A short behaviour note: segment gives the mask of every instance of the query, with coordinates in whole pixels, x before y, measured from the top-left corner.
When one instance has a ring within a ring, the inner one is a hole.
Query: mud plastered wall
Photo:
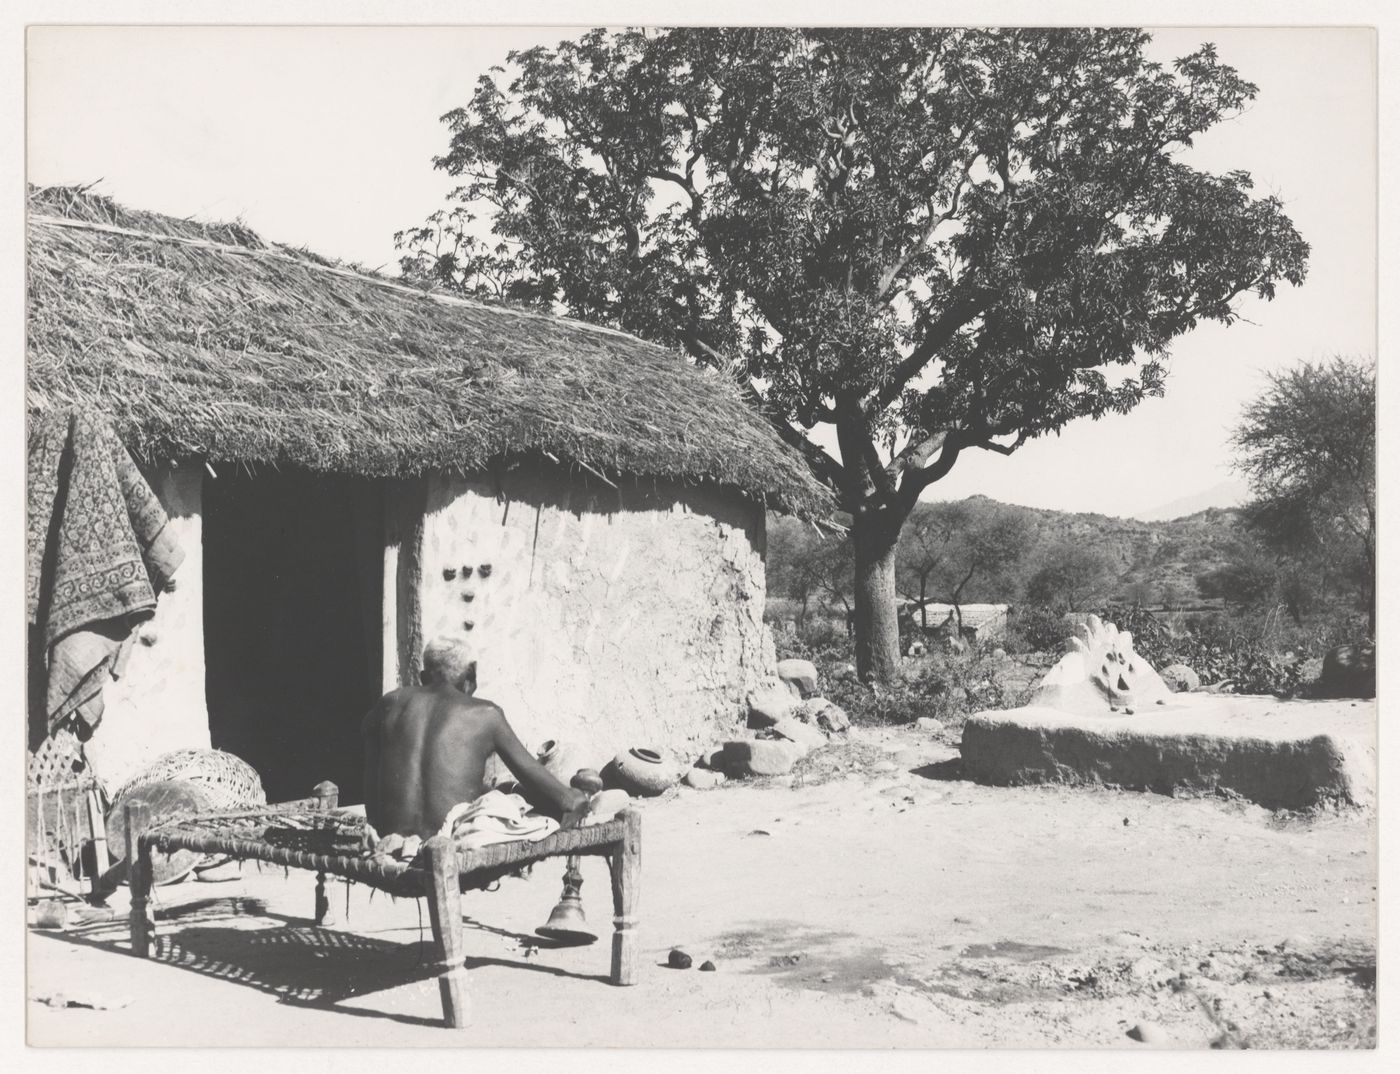
[[[597,765],[628,746],[661,747],[689,759],[738,722],[747,692],[776,673],[771,638],[762,623],[765,591],[763,513],[755,504],[723,490],[647,481],[615,489],[556,468],[521,467],[494,478],[430,478],[422,544],[421,612],[425,642],[443,631],[467,631],[479,654],[479,695],[501,704],[520,737],[532,750],[549,738],[576,745]]]
[[[170,518],[170,526],[185,556],[175,576],[176,589],[159,595],[154,616],[139,627],[123,676],[105,687],[103,719],[86,749],[95,771],[112,790],[166,751],[210,747],[209,721],[206,707],[202,583],[203,576],[201,494],[203,471],[198,465],[175,468],[164,467],[147,475],[153,488]]]

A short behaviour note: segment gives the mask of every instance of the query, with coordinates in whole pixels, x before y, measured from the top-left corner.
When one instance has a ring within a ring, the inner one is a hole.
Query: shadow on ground
[[[431,936],[424,927],[417,942],[402,943],[311,924],[305,920],[271,912],[260,899],[210,898],[158,909],[152,960],[251,988],[277,997],[281,1003],[426,1026],[441,1025],[437,1018],[345,1005],[347,1001],[411,985],[437,1000],[435,953]],[[130,958],[129,935],[124,914],[47,936],[67,942]],[[464,960],[467,970],[495,966],[607,983],[608,975],[585,975],[531,961],[469,955]],[[523,935],[464,918],[467,944],[474,932],[489,933],[519,941],[526,959],[538,948],[554,946],[538,937]]]
[[[911,769],[910,774],[932,781],[949,782],[963,781],[967,779],[963,771],[962,761],[960,756],[946,760]]]

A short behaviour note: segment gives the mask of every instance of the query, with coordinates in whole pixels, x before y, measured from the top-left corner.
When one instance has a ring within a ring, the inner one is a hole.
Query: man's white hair
[[[436,637],[424,648],[423,657],[424,676],[426,681],[441,681],[453,685],[461,685],[466,682],[475,683],[476,656],[470,641],[464,633],[446,633]]]

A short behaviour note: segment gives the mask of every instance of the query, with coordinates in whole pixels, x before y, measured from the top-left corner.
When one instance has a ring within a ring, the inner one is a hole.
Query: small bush
[[[1072,630],[1063,614],[1050,608],[1036,605],[1012,608],[1008,616],[1008,628],[1004,646],[1009,653],[1058,652]]]
[[[948,730],[957,730],[972,712],[1010,707],[1026,703],[1025,690],[1010,690],[1002,678],[1007,665],[991,658],[989,649],[979,647],[965,654],[938,653],[906,663],[904,672],[896,682],[887,686],[837,679],[834,674],[841,664],[850,662],[848,651],[830,650],[815,655],[825,696],[843,708],[856,725],[889,725],[908,724],[923,716],[938,719]]]

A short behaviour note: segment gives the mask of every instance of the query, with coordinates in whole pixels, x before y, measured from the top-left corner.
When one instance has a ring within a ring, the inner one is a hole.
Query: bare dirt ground
[[[618,990],[606,984],[611,905],[602,861],[584,860],[584,905],[604,939],[591,947],[551,950],[533,935],[559,894],[559,865],[464,899],[475,1025],[459,1035],[440,1028],[425,912],[358,887],[332,891],[339,924],[311,927],[312,874],[250,867],[228,883],[187,882],[160,890],[158,957],[142,962],[128,956],[122,898],[111,900],[116,917],[29,936],[29,1031],[32,1044],[798,1047],[1261,1047],[1362,1048],[1375,1046],[1376,831],[1367,815],[1280,816],[1237,802],[1055,787],[989,788],[959,780],[955,748],[923,733],[894,729],[856,731],[852,743],[811,754],[794,776],[697,792],[683,788],[645,804],[641,904],[643,959],[638,985]],[[666,969],[667,953],[676,945],[717,971]]]

